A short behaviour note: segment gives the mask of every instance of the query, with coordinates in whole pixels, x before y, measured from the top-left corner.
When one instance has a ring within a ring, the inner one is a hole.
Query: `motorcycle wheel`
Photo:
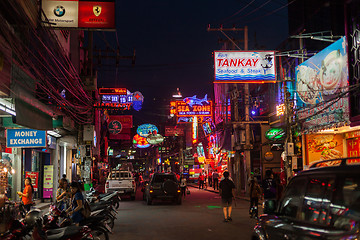
[[[91,229],[91,235],[92,235],[94,240],[109,240],[109,236],[107,230],[101,227],[96,227],[98,228]]]

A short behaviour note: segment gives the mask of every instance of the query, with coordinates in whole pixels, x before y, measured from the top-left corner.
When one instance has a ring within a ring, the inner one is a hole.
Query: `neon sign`
[[[193,103],[192,105],[189,105],[183,101],[176,101],[176,114],[178,117],[201,116],[212,116],[212,101],[208,100],[206,103],[198,104]]]
[[[106,108],[111,109],[130,110],[131,105],[132,106],[134,110],[139,111],[142,107],[143,102],[144,98],[142,94],[141,93],[137,91],[133,93],[132,93],[125,88],[100,88],[99,90],[99,94],[101,98],[101,103],[95,103],[94,106],[96,108],[101,108],[105,109]]]
[[[277,140],[283,138],[285,136],[285,132],[284,129],[280,128],[272,128],[270,129],[265,133],[265,137],[270,140]]]
[[[285,104],[280,104],[276,106],[276,116],[279,116],[284,115],[285,111]]]
[[[136,134],[133,139],[133,143],[135,147],[140,148],[146,148],[152,146],[147,142],[146,138],[139,136],[141,135]]]
[[[198,125],[197,118],[195,115],[194,120],[192,124],[192,135],[193,143],[196,143],[197,141],[197,135]]]
[[[159,130],[158,129],[155,125],[151,124],[144,124],[140,125],[137,129],[137,134],[141,136],[146,138],[147,137],[151,134],[155,133],[156,134],[157,134]]]

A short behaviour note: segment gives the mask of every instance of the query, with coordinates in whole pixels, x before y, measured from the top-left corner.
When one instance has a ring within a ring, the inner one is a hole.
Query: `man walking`
[[[212,175],[213,183],[214,190],[218,190],[219,188],[218,183],[219,173],[218,175],[217,170],[215,170]]]
[[[225,171],[223,174],[224,178],[220,183],[219,189],[219,193],[221,197],[224,216],[224,222],[227,222],[232,221],[231,215],[232,211],[232,201],[235,196],[235,186],[233,181],[229,179],[229,172]]]

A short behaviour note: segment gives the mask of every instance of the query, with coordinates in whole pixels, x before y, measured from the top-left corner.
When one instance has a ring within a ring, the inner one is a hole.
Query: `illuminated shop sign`
[[[285,132],[284,129],[280,128],[273,128],[269,129],[265,134],[265,137],[270,140],[278,140],[284,137],[285,136]]]
[[[195,116],[191,117],[178,117],[177,119],[177,123],[193,123],[193,122],[195,118]],[[211,121],[212,119],[212,117],[210,116],[203,116],[205,117],[200,116],[196,116],[196,119],[198,123],[206,122],[207,121]]]
[[[203,123],[202,122],[202,126],[205,136],[208,136],[214,132],[215,128],[215,126],[212,121],[208,121]]]
[[[44,11],[45,15],[42,20],[45,22],[49,21],[52,27],[63,28],[81,28],[104,29],[115,29],[115,1],[107,1],[103,2],[99,1],[87,1],[69,0],[65,1],[47,0],[42,0],[42,10]]]
[[[147,148],[151,146],[147,141],[147,139],[146,138],[141,136],[137,134],[136,134],[133,139],[133,143],[135,147],[140,148]]]
[[[200,102],[196,102],[192,100],[188,100],[188,102],[184,102],[187,98],[186,97],[184,101],[176,101],[176,114],[178,117],[201,116],[212,116],[212,101],[208,100]]]
[[[215,51],[214,54],[215,78],[215,83],[261,83],[276,82],[276,77],[274,51],[259,51],[255,52],[247,51]]]
[[[148,135],[153,134],[155,133],[156,135],[159,131],[158,129],[155,125],[151,124],[144,124],[140,125],[137,129],[137,134],[141,136],[146,138]]]
[[[297,117],[303,122],[302,126],[304,131],[311,130],[320,130],[333,127],[337,127],[349,123],[349,112],[348,89],[348,71],[347,42],[345,37],[343,37],[303,63],[296,67],[296,87],[297,105],[300,110],[297,113]]]
[[[130,110],[131,106],[134,110],[139,111],[142,107],[143,102],[144,98],[142,94],[141,93],[137,91],[133,93],[132,93],[125,88],[100,88],[99,90],[99,94],[101,98],[101,102],[100,103],[96,102],[94,106],[98,108],[117,108],[123,110]]]
[[[126,95],[127,93],[127,89],[125,88],[100,88],[99,90],[99,94],[102,95],[108,94],[109,95]]]
[[[285,104],[280,104],[276,106],[276,116],[279,116],[284,115],[285,111]]]
[[[46,135],[46,131],[35,130],[31,129],[7,129],[6,132],[6,146],[9,148],[31,148],[46,147],[47,140]]]
[[[195,115],[194,120],[192,124],[192,137],[193,143],[196,143],[197,142],[198,130],[198,125],[197,118]]]
[[[104,28],[109,29],[115,28],[115,2],[87,2],[79,1],[79,10],[78,23],[80,28]]]

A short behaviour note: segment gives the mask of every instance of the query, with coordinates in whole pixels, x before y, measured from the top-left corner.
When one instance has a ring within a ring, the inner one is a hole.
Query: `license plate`
[[[119,191],[119,193],[124,193],[124,191]]]

